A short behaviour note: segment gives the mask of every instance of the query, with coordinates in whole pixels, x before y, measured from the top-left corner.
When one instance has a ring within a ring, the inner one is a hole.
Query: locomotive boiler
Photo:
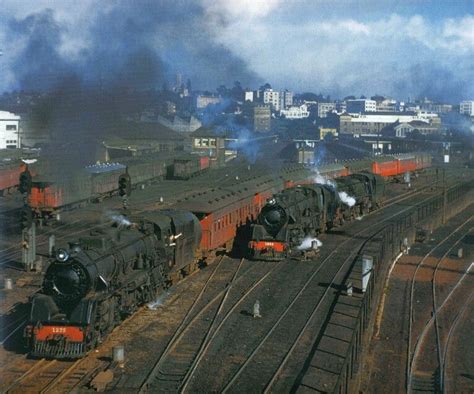
[[[45,274],[41,292],[32,297],[30,318],[25,330],[25,336],[32,355],[37,357],[78,358],[94,347],[116,326],[140,306],[155,299],[159,293],[195,264],[195,254],[201,239],[201,229],[198,219],[190,212],[174,210],[165,210],[157,212],[150,212],[137,217],[120,216],[119,223],[96,231],[63,249],[58,249]]]
[[[285,190],[273,196],[261,210],[257,218],[257,223],[252,226],[252,238],[248,245],[249,257],[253,259],[268,260],[279,260],[288,256],[303,243],[305,239],[313,238],[329,229],[355,217],[377,208],[381,203],[384,192],[384,179],[378,175],[367,173],[359,173],[338,178],[325,184],[300,185]]]

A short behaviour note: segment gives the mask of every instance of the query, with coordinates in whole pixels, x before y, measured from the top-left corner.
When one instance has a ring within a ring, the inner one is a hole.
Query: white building
[[[321,118],[326,118],[328,113],[333,111],[336,107],[335,103],[327,103],[319,102],[317,105],[318,117]]]
[[[467,115],[473,117],[474,115],[474,101],[464,101],[460,103],[460,114],[465,115]]]
[[[217,104],[221,102],[221,97],[202,95],[198,95],[196,98],[196,108],[199,109],[203,109],[207,107],[208,105]]]
[[[397,112],[399,111],[399,107],[397,101],[392,99],[386,99],[377,103],[376,104],[376,108],[377,112]]]
[[[346,109],[348,113],[356,113],[371,112],[375,112],[376,110],[376,102],[375,100],[363,99],[357,99],[353,100],[347,100],[346,105],[347,103],[347,109]]]
[[[0,149],[13,148],[20,148],[21,146],[20,123],[21,117],[9,112],[5,111],[0,111]]]
[[[253,102],[254,100],[254,92],[252,91],[245,91],[244,101],[248,101]]]
[[[306,104],[304,104],[300,106],[292,106],[285,110],[280,110],[280,115],[285,116],[285,118],[290,119],[303,119],[309,117],[310,113],[309,114],[308,108]]]
[[[278,111],[280,110],[280,92],[276,91],[272,89],[268,89],[264,91],[263,96],[263,100],[264,104],[269,104],[272,106],[273,110]]]

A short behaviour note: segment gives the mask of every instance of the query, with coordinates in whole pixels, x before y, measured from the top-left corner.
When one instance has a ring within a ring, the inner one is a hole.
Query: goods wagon
[[[66,207],[70,207],[84,202],[103,198],[104,194],[111,195],[118,187],[118,177],[125,172],[125,165],[117,163],[108,163],[88,166],[81,170],[67,176],[57,174],[53,175],[39,175],[33,179],[31,191],[28,198],[28,203],[38,216],[50,215],[59,208]]]
[[[188,179],[194,176],[199,174],[203,171],[209,168],[210,160],[208,156],[189,155],[189,157],[175,158],[173,164],[173,170],[172,177],[175,179]]]
[[[107,163],[88,166],[81,170],[74,171],[68,174],[52,175],[44,174],[33,178],[32,189],[28,199],[30,205],[39,217],[48,216],[63,207],[74,207],[88,201],[98,201],[115,193],[118,189],[119,176],[127,172],[131,180],[132,185],[135,186],[157,180],[163,179],[173,174],[175,160],[180,163],[175,153],[166,153],[154,154],[125,158],[121,159],[120,163]],[[197,174],[209,163],[208,158],[185,154],[187,164],[178,168],[183,179]]]
[[[0,196],[12,192],[17,189],[19,182],[20,174],[25,171],[28,166],[31,174],[34,175],[37,171],[38,165],[37,161],[39,152],[22,149],[5,149],[0,151]]]
[[[0,195],[6,194],[16,189],[19,183],[19,178],[21,173],[26,170],[26,164],[19,160],[8,160],[0,163]]]

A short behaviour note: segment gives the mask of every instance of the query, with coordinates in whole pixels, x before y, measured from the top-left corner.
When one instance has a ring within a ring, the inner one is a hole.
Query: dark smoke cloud
[[[55,21],[53,11],[49,9],[40,13],[29,16],[22,20],[11,20],[9,24],[11,38],[14,39],[19,37],[27,39],[27,43],[23,51],[14,63],[14,67],[18,76],[20,87],[27,90],[48,90],[55,87],[67,75],[72,71],[71,65],[64,59],[60,55],[58,49],[61,43],[61,36],[65,30]]]
[[[177,2],[143,0],[139,2],[117,1],[95,11],[79,32],[71,31],[76,28],[59,22],[53,10],[48,9],[20,20],[12,19],[9,23],[8,38],[24,44],[14,63],[19,89],[47,92],[32,115],[33,125],[39,129],[48,130],[53,136],[52,156],[67,157],[69,161],[82,165],[94,160],[94,146],[105,135],[113,132],[120,120],[150,104],[150,95],[142,92],[158,89],[178,71],[192,78],[194,88],[214,88],[220,84],[228,84],[237,79],[246,84],[254,83],[256,78],[243,61],[234,56],[224,47],[213,42],[205,23],[205,13],[198,4],[182,1]],[[69,56],[62,50],[67,38],[76,33],[85,38],[86,45],[77,56]]]
[[[394,83],[394,89],[398,97],[406,97],[411,96],[412,99],[421,99],[425,97],[435,101],[444,102],[448,99],[455,103],[459,102],[465,97],[469,97],[472,90],[471,86],[463,81],[450,70],[444,67],[435,64],[426,62],[412,65],[401,77],[398,77]]]

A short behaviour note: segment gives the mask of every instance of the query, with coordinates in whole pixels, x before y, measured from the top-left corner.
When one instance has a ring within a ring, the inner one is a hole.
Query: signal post
[[[28,201],[28,195],[31,191],[32,183],[32,176],[28,169],[20,174],[19,183],[19,191],[23,194],[24,200],[24,205],[20,214],[20,221],[22,232],[22,239],[21,243],[22,251],[22,262],[26,271],[30,271],[35,268],[36,254],[36,226],[31,208],[27,205]]]

